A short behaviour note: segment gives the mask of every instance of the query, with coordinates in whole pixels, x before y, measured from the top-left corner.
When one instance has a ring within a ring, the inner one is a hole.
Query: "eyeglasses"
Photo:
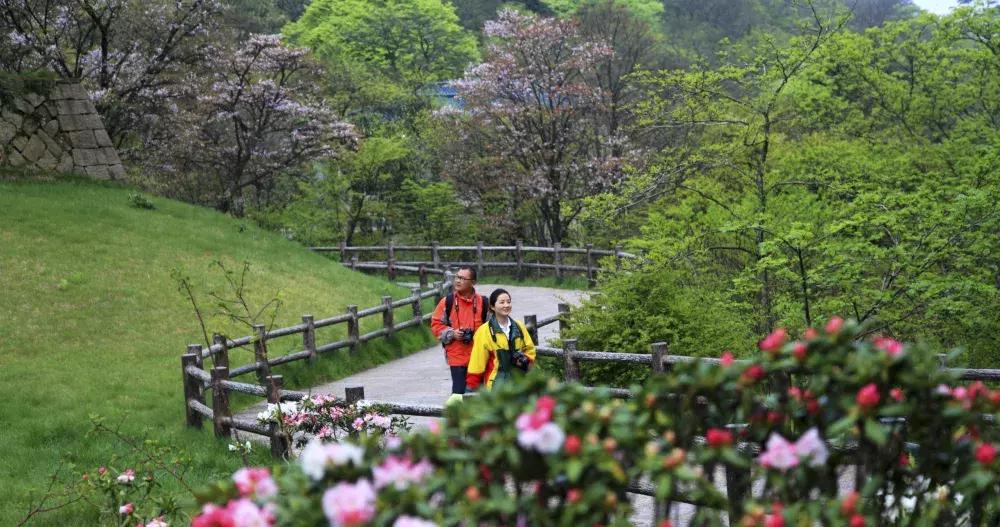
[[[474,278],[462,276],[460,275],[456,275],[455,280],[470,281],[474,280],[472,279]]]

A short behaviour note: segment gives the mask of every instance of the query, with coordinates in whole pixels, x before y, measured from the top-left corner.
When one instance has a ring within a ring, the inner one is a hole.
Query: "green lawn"
[[[225,290],[222,272],[211,263],[219,259],[238,271],[245,260],[252,265],[247,282],[250,300],[259,305],[276,296],[282,300],[276,326],[296,324],[305,312],[320,318],[344,312],[346,305],[375,306],[382,295],[406,296],[408,292],[379,278],[355,273],[280,237],[211,210],[151,197],[156,211],[129,207],[129,189],[76,180],[38,181],[0,181],[0,380],[0,442],[4,449],[0,469],[0,525],[16,525],[61,462],[91,470],[128,450],[109,435],[88,436],[91,415],[100,415],[113,423],[122,422],[122,432],[133,437],[150,437],[185,450],[194,460],[188,479],[196,485],[229,475],[238,464],[223,442],[214,440],[210,430],[189,430],[184,427],[180,358],[187,344],[203,340],[190,303],[180,293],[170,271],[176,267],[189,277],[208,316],[209,331],[223,331],[234,337],[250,333],[214,312],[206,293]],[[351,373],[429,345],[429,332],[420,328],[365,347],[355,358],[339,351],[324,357],[314,370],[298,364],[274,371],[286,374],[286,387],[295,388]],[[41,516],[30,525],[90,524],[76,508]],[[301,346],[296,336],[273,342],[272,356]],[[320,344],[342,336],[342,326],[318,334]],[[362,332],[381,324],[380,317],[371,317],[363,322]],[[233,350],[234,365],[246,360],[251,353]],[[166,481],[168,492],[179,492],[179,486]],[[403,318],[410,308],[402,308],[397,316]]]

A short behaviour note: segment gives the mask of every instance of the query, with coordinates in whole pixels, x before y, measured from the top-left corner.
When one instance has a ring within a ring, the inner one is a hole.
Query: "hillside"
[[[74,180],[46,182],[0,181],[0,286],[3,293],[0,308],[0,423],[0,443],[5,446],[0,462],[0,525],[17,525],[61,461],[75,464],[80,472],[106,464],[120,470],[126,462],[112,462],[113,454],[125,455],[128,449],[108,434],[85,437],[91,427],[89,415],[99,415],[131,437],[153,437],[170,446],[182,446],[193,459],[189,480],[196,484],[228,474],[239,462],[207,431],[184,430],[179,359],[187,344],[203,341],[191,303],[179,291],[176,270],[189,277],[211,331],[222,331],[236,337],[250,332],[216,314],[207,292],[216,291],[229,296],[222,270],[213,262],[220,261],[238,277],[244,261],[251,262],[246,282],[250,304],[260,306],[275,296],[282,301],[274,324],[281,326],[300,322],[301,314],[324,316],[343,312],[347,304],[376,305],[382,295],[405,296],[408,291],[378,278],[357,274],[278,236],[210,210],[154,197],[155,211],[132,207],[128,189]],[[421,330],[363,348],[357,360],[345,361],[343,355],[326,356],[313,372],[297,364],[283,370],[288,387],[301,387],[316,380],[338,377],[427,345],[428,332]],[[64,524],[70,511],[41,516],[30,525]],[[295,343],[290,341],[271,352],[284,353]],[[320,344],[333,339],[337,334],[319,334]],[[235,363],[247,357],[234,352]]]

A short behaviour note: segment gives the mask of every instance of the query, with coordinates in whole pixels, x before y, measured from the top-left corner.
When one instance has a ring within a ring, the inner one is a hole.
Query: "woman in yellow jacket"
[[[512,305],[511,294],[502,288],[492,291],[489,300],[492,313],[488,320],[477,329],[473,338],[473,343],[466,380],[467,390],[472,391],[483,385],[489,390],[494,384],[509,381],[513,375],[526,371],[535,360],[535,346],[525,326],[511,317]]]

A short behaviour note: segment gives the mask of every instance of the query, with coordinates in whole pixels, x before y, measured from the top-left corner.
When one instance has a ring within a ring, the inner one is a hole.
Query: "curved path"
[[[312,388],[312,393],[330,393],[343,396],[345,387],[363,385],[366,399],[380,400],[407,403],[441,405],[450,394],[451,379],[441,346],[436,344],[430,348],[342,379]],[[587,292],[552,288],[479,284],[476,289],[478,293],[487,295],[499,286],[511,292],[513,307],[513,316],[520,319],[527,315],[535,314],[540,319],[557,314],[559,303],[578,304]],[[553,324],[539,329],[539,340],[543,343],[557,335],[557,325]],[[413,418],[415,424],[424,420]]]

